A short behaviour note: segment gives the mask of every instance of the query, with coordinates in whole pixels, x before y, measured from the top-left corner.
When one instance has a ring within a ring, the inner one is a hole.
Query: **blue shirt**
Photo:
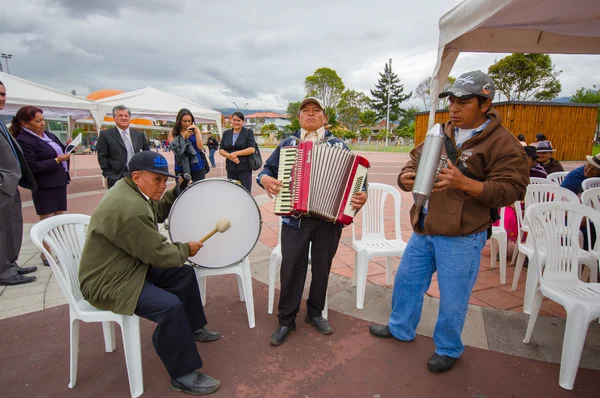
[[[192,171],[203,170],[204,168],[204,163],[200,155],[200,149],[198,148],[196,139],[195,134],[193,134],[187,139],[193,144],[195,151],[196,149],[196,156],[198,160],[198,164],[192,164],[190,170]],[[175,171],[183,171],[183,168],[179,165],[175,164]]]
[[[581,166],[569,172],[563,181],[561,185],[562,188],[565,188],[575,193],[575,194],[579,194],[583,192],[582,186],[581,185],[583,181],[588,178],[584,174],[584,167],[586,166]]]

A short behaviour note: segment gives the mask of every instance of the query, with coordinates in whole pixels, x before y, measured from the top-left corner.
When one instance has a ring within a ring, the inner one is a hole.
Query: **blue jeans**
[[[209,152],[209,159],[213,168],[216,168],[216,162],[215,164],[214,154],[216,151],[216,149],[210,149]]]
[[[438,317],[433,336],[437,354],[457,358],[465,351],[461,338],[471,292],[477,278],[480,264],[481,251],[486,242],[487,234],[483,232],[463,237],[429,236],[413,233],[407,245],[395,277],[392,301],[392,311],[388,324],[391,332],[397,339],[407,341],[414,339],[421,316],[424,295],[429,288],[433,273],[437,271],[437,277],[440,293],[440,305]]]

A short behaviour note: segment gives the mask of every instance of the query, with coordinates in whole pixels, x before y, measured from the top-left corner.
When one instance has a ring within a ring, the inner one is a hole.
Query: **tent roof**
[[[596,54],[600,54],[600,0],[577,0],[573,2],[561,0],[466,0],[440,18],[440,27],[437,63],[433,73],[431,93],[433,109],[437,108],[437,97],[453,66],[460,52],[493,52],[508,53],[515,52],[534,53]],[[430,125],[435,116],[433,110],[430,116]]]
[[[205,122],[203,123],[215,122],[220,132],[221,130],[221,113],[193,102],[156,89],[151,87],[144,88],[112,96],[95,101],[98,105],[101,117],[110,112],[111,112],[113,107],[119,105],[127,106],[131,111],[133,117],[138,117],[153,118],[165,120],[175,120],[176,116],[180,109],[185,108],[189,109],[192,113],[197,122]]]
[[[95,117],[97,106],[95,102],[26,80],[15,76],[0,72],[0,79],[6,88],[7,94],[6,104],[0,114],[14,114],[22,107],[28,105],[39,107],[43,110],[46,117],[56,117],[69,116],[75,119],[88,118],[91,116]]]

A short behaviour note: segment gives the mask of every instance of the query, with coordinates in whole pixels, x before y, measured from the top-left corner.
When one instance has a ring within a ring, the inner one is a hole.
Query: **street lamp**
[[[5,59],[6,65],[7,73],[10,74],[9,69],[8,63],[8,59],[12,58],[12,54],[9,54],[1,53],[0,57]]]
[[[236,107],[239,111],[240,110],[239,106],[235,103],[237,102],[232,102]],[[248,104],[249,103],[246,103],[243,108],[244,110]]]
[[[385,147],[388,147],[389,127],[390,104],[390,96],[391,76],[391,69],[392,59],[390,59],[389,64],[389,68],[390,68],[388,76],[387,98],[387,108],[386,129],[386,134]]]

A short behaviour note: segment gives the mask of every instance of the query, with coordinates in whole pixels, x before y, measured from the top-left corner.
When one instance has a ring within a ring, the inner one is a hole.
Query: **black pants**
[[[18,188],[10,203],[0,208],[0,278],[8,278],[17,275],[17,262],[22,244],[23,232],[22,204]]]
[[[158,355],[172,378],[178,378],[202,367],[202,361],[197,349],[193,336],[193,332],[203,327],[207,324],[203,309],[197,281],[193,268],[187,264],[179,268],[171,268],[167,269],[151,268],[141,292],[135,311],[136,315],[150,320],[158,324],[153,335],[153,344]]]
[[[227,178],[239,181],[244,188],[249,192],[251,192],[252,184],[252,170],[245,170],[243,171],[227,171]]]
[[[291,326],[294,322],[300,306],[307,273],[308,263],[309,246],[312,241],[311,258],[311,269],[312,277],[307,305],[307,313],[313,317],[321,316],[325,304],[329,275],[333,259],[337,250],[342,231],[342,225],[336,224],[312,217],[301,218],[300,228],[293,228],[285,224],[282,225],[281,243],[282,247],[282,262],[280,274],[281,280],[281,290],[278,311],[279,324],[283,326]]]

